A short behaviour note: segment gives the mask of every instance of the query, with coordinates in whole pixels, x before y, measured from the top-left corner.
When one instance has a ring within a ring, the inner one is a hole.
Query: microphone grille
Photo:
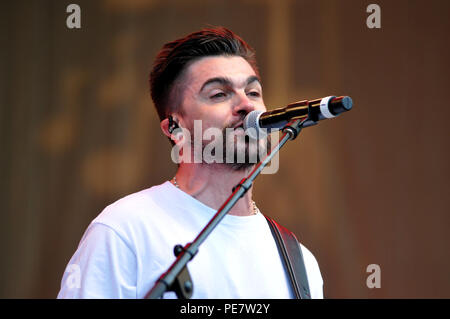
[[[351,98],[349,96],[345,96],[344,98],[343,96],[342,103],[343,107],[347,110],[353,109],[352,108],[353,102]]]
[[[255,111],[248,113],[244,120],[243,126],[246,133],[250,138],[257,139],[261,138],[259,133],[260,129],[259,123],[259,119],[260,115],[264,112],[255,110]]]

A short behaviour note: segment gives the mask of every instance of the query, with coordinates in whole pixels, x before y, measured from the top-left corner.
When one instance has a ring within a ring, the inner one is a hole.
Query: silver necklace
[[[252,202],[253,211],[252,215],[256,215],[259,210],[257,207],[255,202],[253,200]],[[178,184],[176,176],[174,176],[172,180],[171,180],[174,185],[176,188],[180,188],[179,184]]]

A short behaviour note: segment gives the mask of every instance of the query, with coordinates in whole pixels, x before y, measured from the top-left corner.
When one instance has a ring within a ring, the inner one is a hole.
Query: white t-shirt
[[[217,212],[168,182],[162,184],[127,196],[108,206],[88,227],[67,267],[62,280],[58,298],[143,298],[153,286],[155,282],[175,260],[173,249],[176,244],[184,245],[192,241],[213,216]],[[264,216],[260,213],[250,216],[240,216],[226,215],[200,247],[198,252],[192,261],[187,264],[194,286],[193,298],[293,298],[291,288],[270,229]],[[323,298],[322,286],[323,282],[317,262],[311,252],[301,245],[309,282],[312,298]],[[176,298],[175,294],[172,292],[164,294],[164,298]]]

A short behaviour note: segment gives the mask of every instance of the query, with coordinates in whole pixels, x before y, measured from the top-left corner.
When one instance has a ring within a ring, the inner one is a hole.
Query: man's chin
[[[225,163],[223,164],[229,167],[234,171],[246,171],[253,167],[257,163]]]

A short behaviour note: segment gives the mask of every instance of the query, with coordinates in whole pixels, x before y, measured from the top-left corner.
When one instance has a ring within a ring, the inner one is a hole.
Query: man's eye
[[[221,93],[217,93],[211,96],[212,99],[215,99],[224,97],[227,95],[223,92],[219,92]]]
[[[250,91],[252,92],[248,92],[247,94],[253,97],[259,97],[262,95],[257,91]]]

